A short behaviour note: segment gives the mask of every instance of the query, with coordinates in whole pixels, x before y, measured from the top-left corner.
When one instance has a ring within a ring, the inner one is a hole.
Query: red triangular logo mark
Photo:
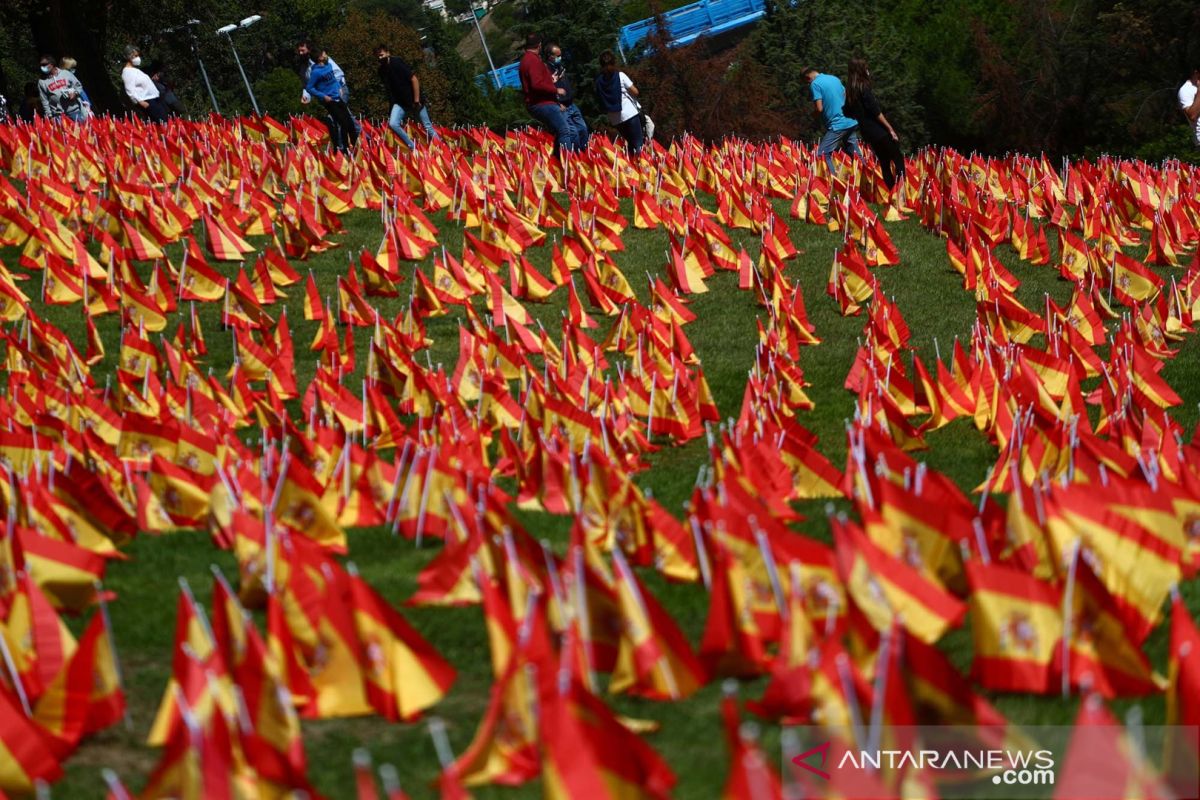
[[[815,774],[826,780],[830,780],[830,774],[824,770],[812,765],[807,762],[807,759],[815,754],[819,754],[820,758],[820,768],[825,767],[831,745],[831,741],[827,741],[796,756],[792,759],[792,763]]]

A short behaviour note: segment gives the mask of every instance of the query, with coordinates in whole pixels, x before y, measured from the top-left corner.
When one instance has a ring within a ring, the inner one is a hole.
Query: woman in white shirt
[[[637,101],[638,90],[628,75],[618,70],[614,54],[609,50],[601,54],[599,61],[601,72],[595,80],[595,87],[603,108],[607,113],[609,123],[615,126],[628,146],[631,156],[639,153],[644,143],[644,133],[639,105]]]
[[[126,94],[135,106],[140,116],[153,122],[165,122],[167,118],[167,109],[161,98],[158,90],[149,76],[140,69],[141,57],[137,47],[130,45],[125,48],[125,62],[121,75]]]

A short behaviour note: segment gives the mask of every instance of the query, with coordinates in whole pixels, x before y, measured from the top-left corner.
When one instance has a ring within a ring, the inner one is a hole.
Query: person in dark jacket
[[[313,57],[313,63],[305,90],[310,96],[322,103],[328,112],[337,129],[337,135],[331,137],[336,147],[345,152],[358,141],[358,129],[341,94],[341,83],[335,73],[323,48],[312,46],[310,52]]]
[[[148,73],[152,81],[159,92],[169,116],[178,117],[186,117],[186,109],[173,90],[172,85],[166,81],[165,66],[160,62],[155,62],[149,68]]]
[[[17,112],[20,119],[26,122],[31,123],[35,121],[37,117],[41,115],[40,99],[38,86],[36,82],[29,82],[24,85],[23,98]]]
[[[847,86],[847,102],[845,114],[857,122],[860,138],[866,141],[879,161],[884,181],[890,191],[904,174],[904,159],[898,144],[898,135],[883,113],[872,89],[872,80],[866,61],[860,58],[853,58],[849,63]]]
[[[586,149],[590,136],[590,132],[582,113],[575,103],[576,92],[573,83],[566,72],[560,46],[554,42],[546,46],[547,63],[557,88],[563,91],[559,98],[560,107],[572,132],[574,140],[572,150],[581,151]]]
[[[562,110],[560,99],[566,92],[555,84],[552,74],[540,56],[542,41],[540,34],[531,33],[526,36],[525,49],[519,65],[518,72],[526,106],[531,116],[546,128],[555,139],[554,156],[558,159],[564,149],[570,149],[574,140],[572,131]]]
[[[423,98],[419,79],[403,59],[391,55],[388,46],[380,44],[375,47],[375,55],[379,62],[378,74],[384,85],[392,105],[388,124],[391,129],[410,150],[414,147],[414,143],[404,130],[404,123],[406,116],[416,116],[423,126],[430,139],[435,141],[440,138],[431,122],[428,111]]]
[[[609,50],[601,54],[599,61],[602,70],[595,80],[595,88],[603,109],[607,114],[609,123],[615,127],[625,141],[631,155],[639,154],[645,142],[645,133],[638,101],[639,91],[628,75],[618,69],[615,55]]]

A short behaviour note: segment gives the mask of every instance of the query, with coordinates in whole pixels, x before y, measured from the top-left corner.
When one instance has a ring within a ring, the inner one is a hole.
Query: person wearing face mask
[[[82,102],[82,85],[78,79],[68,71],[58,69],[52,56],[45,55],[40,58],[40,68],[41,78],[38,82],[38,90],[42,109],[45,116],[52,120],[70,119],[76,122],[81,122],[87,117]]]
[[[330,136],[336,148],[345,152],[358,141],[358,130],[340,91],[340,83],[323,48],[311,46],[310,54],[315,57],[305,89],[308,94],[323,104],[337,128],[337,136]]]
[[[121,75],[125,92],[135,107],[139,115],[152,122],[164,122],[167,118],[167,111],[158,91],[150,77],[140,69],[142,61],[139,49],[131,44],[125,48],[125,62]]]
[[[567,123],[573,134],[574,142],[571,149],[575,151],[586,150],[590,135],[589,129],[581,111],[574,102],[576,92],[572,81],[566,71],[560,46],[552,42],[546,46],[547,62],[556,87],[560,90],[559,103]]]
[[[427,108],[423,101],[421,85],[418,77],[403,59],[391,55],[388,47],[381,43],[375,47],[374,52],[379,63],[378,74],[384,85],[392,105],[388,124],[391,129],[410,150],[414,147],[414,143],[404,130],[404,123],[406,116],[417,116],[432,142],[440,139],[431,122]]]

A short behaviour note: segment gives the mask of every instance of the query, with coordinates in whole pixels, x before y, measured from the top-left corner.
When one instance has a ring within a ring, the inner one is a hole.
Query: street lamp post
[[[261,15],[252,15],[235,24],[229,24],[218,29],[215,33],[225,36],[229,42],[238,68],[246,88],[255,114],[261,117],[261,112],[258,106],[250,83],[242,65],[241,61],[231,36],[232,32],[249,27],[261,20]]]
[[[187,36],[190,49],[196,60],[214,112],[219,115],[221,112],[216,97],[203,61],[200,54],[194,27],[201,24],[199,19],[191,19],[180,25],[160,31],[164,34],[181,33]]]
[[[500,85],[499,77],[496,72],[496,69],[476,12],[475,4],[473,1],[469,6],[471,15],[491,71],[492,78],[496,88],[499,89]]]

